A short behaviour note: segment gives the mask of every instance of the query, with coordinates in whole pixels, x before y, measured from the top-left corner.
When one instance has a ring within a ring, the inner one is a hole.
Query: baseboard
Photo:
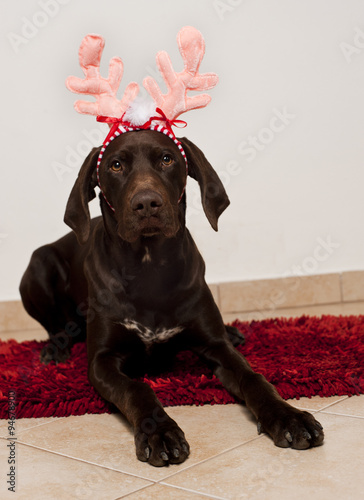
[[[358,302],[364,302],[364,271],[351,271],[349,272],[272,279],[222,283],[209,285],[215,299],[225,319],[239,317],[243,319],[251,318],[274,317],[279,316],[279,313],[294,308],[302,312],[315,310],[318,306],[324,306],[328,312],[333,306],[350,304]],[[20,301],[0,301],[0,332],[11,332],[15,331],[39,329],[39,324],[26,313]],[[343,306],[343,311],[347,310]]]

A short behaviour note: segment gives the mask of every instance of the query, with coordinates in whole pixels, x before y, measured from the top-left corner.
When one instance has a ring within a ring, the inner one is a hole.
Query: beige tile
[[[129,500],[190,500],[206,500],[206,496],[201,494],[180,488],[172,487],[159,484],[154,484],[156,485],[149,486],[144,489],[131,494],[126,497]]]
[[[184,432],[191,447],[191,455],[184,464],[174,465],[167,468],[156,468],[136,460],[134,439],[129,426],[117,415],[87,415],[56,420],[49,424],[22,432],[18,438],[20,442],[76,458],[148,479],[157,481],[177,472],[182,469],[207,459],[257,437],[257,431],[256,426],[246,409],[238,405],[218,405],[198,407],[173,407],[167,409],[168,414],[178,423]]]
[[[338,396],[326,397],[314,396],[310,398],[304,397],[297,399],[291,399],[287,400],[288,403],[295,407],[299,409],[308,411],[317,412],[321,410],[325,410],[333,405],[337,404],[338,402],[345,401],[349,396]]]
[[[216,304],[220,307],[219,292],[218,285],[216,284],[208,284],[209,288],[212,294]]]
[[[0,488],[0,495],[1,499],[38,500],[47,500],[92,499],[105,500],[115,499],[144,487],[151,483],[142,479],[130,476],[111,470],[106,469],[23,445],[17,444],[15,450],[16,493],[9,492],[4,479],[8,454],[7,441],[0,439],[0,461],[3,473]]]
[[[247,418],[251,420],[250,413],[239,405],[207,405],[200,407],[176,407],[167,409],[168,413],[179,422],[180,417],[186,412],[186,418],[193,416],[195,421],[197,412],[203,413],[208,424],[213,426],[222,418],[227,421],[237,420],[237,425],[242,426],[241,420]],[[297,408],[312,411],[326,410],[337,403],[348,399],[348,396],[336,396],[324,398],[319,396],[315,396],[311,398],[290,399],[286,401]],[[31,429],[51,423],[58,423],[59,425],[72,426],[73,421],[68,417],[47,417],[45,418],[23,418],[15,421],[16,435],[21,439],[20,434]],[[116,426],[120,425],[125,426],[124,422],[120,422],[120,418],[115,415],[112,416],[106,415],[85,415],[85,420],[94,423],[98,420],[105,424],[109,425],[109,419],[116,420]],[[0,422],[0,437],[8,438],[8,421],[3,419]],[[48,429],[42,428],[36,430],[45,435]],[[352,397],[349,401],[359,400],[359,397]],[[51,434],[55,432],[53,426],[49,431]],[[81,417],[73,417],[77,420],[81,421]],[[364,407],[364,396],[362,396],[362,404]],[[335,413],[341,413],[338,411],[332,411]],[[229,445],[234,446],[233,441]]]
[[[60,419],[56,417],[47,417],[45,418],[26,418],[15,420],[15,428],[16,436],[19,436],[23,431],[28,430],[32,428],[44,425],[52,422]],[[7,438],[9,437],[8,428],[8,421],[4,419],[0,419],[0,437]]]
[[[313,316],[332,315],[364,315],[364,302],[355,302],[353,303],[321,304],[322,305],[291,308],[287,308],[272,310],[266,310],[246,312],[243,311],[231,313],[223,313],[222,315],[225,323],[230,323],[237,319],[241,321],[261,321],[265,319],[285,317],[285,318],[298,317],[305,315]]]
[[[340,274],[323,274],[325,275],[307,276],[299,276],[280,279],[225,283],[219,284],[220,294],[220,305],[222,313],[229,313],[239,311],[262,311],[265,315],[278,308],[283,308],[330,303],[341,302],[340,281]]]
[[[364,425],[361,419],[321,413],[319,418],[325,429],[326,440],[324,446],[302,451],[276,448],[266,435],[258,439],[175,475],[162,483],[187,488],[208,495],[214,495],[227,499],[286,500],[294,498],[316,500],[320,500],[324,498],[341,499],[345,498],[356,499],[362,498],[363,490],[362,476],[364,465],[364,449],[357,445],[364,440]]]
[[[364,418],[364,394],[359,396],[355,396],[349,397],[342,401],[329,407],[324,409],[324,413],[332,413],[351,416],[362,417]]]
[[[352,271],[350,272],[344,272],[342,275],[342,289],[343,301],[347,302],[354,301],[364,301],[364,271]]]
[[[302,315],[302,314],[314,316],[329,315],[357,315],[364,314],[364,302],[356,302],[352,303],[347,303],[325,304],[300,308],[300,312],[297,308],[298,315]],[[287,316],[289,316],[290,312],[289,310],[283,310],[283,313],[287,313]]]
[[[24,309],[21,301],[0,301],[0,332],[5,332],[17,330],[32,329],[39,329],[40,325],[34,319],[30,317]]]
[[[0,332],[0,339],[4,341],[11,340],[9,339],[14,339],[18,342],[30,341],[31,340],[43,341],[49,338],[48,334],[42,327],[37,329],[23,330],[7,332]]]

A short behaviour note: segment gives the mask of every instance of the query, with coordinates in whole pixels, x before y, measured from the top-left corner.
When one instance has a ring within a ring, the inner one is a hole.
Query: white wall
[[[221,81],[211,93],[213,99],[208,108],[184,115],[189,125],[184,133],[203,150],[226,183],[232,206],[221,216],[219,233],[213,233],[200,209],[194,181],[189,182],[189,226],[206,260],[208,282],[267,278],[300,273],[316,274],[364,268],[364,168],[364,2],[359,0],[185,0],[181,1],[151,0],[2,0],[1,7],[2,88],[0,262],[0,300],[18,299],[18,282],[34,248],[64,235],[68,229],[63,222],[64,208],[79,167],[92,142],[101,143],[105,131],[92,117],[78,115],[73,109],[74,96],[65,88],[64,81],[69,74],[81,76],[77,55],[80,41],[89,32],[100,33],[107,39],[102,66],[106,72],[109,57],[120,54],[126,67],[121,89],[132,79],[141,83],[143,78],[155,70],[155,54],[162,49],[168,50],[177,69],[182,67],[175,41],[176,32],[184,25],[193,25],[203,32],[206,42],[206,54],[201,71],[216,71]],[[57,162],[70,170],[57,178],[54,168]],[[78,158],[69,153],[79,150]]]

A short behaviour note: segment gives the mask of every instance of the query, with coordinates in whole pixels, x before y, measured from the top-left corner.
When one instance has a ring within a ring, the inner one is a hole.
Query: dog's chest
[[[147,347],[154,343],[160,343],[167,342],[171,338],[180,333],[183,329],[182,327],[178,326],[171,328],[167,328],[161,327],[154,329],[149,328],[134,320],[127,319],[119,323],[123,326],[129,331],[134,332],[143,342]]]

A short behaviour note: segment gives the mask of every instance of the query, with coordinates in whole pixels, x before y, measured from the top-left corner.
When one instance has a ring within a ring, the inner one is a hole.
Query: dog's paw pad
[[[189,446],[182,431],[174,421],[167,416],[165,422],[155,426],[151,432],[140,431],[135,434],[136,453],[138,459],[157,467],[166,466],[170,464],[175,464],[184,462],[187,458],[189,454]]]
[[[310,413],[290,407],[286,407],[283,412],[280,408],[279,415],[275,420],[271,414],[267,421],[264,421],[264,429],[272,438],[276,446],[284,448],[289,447],[302,450],[321,445],[324,439],[324,435],[322,426]]]

